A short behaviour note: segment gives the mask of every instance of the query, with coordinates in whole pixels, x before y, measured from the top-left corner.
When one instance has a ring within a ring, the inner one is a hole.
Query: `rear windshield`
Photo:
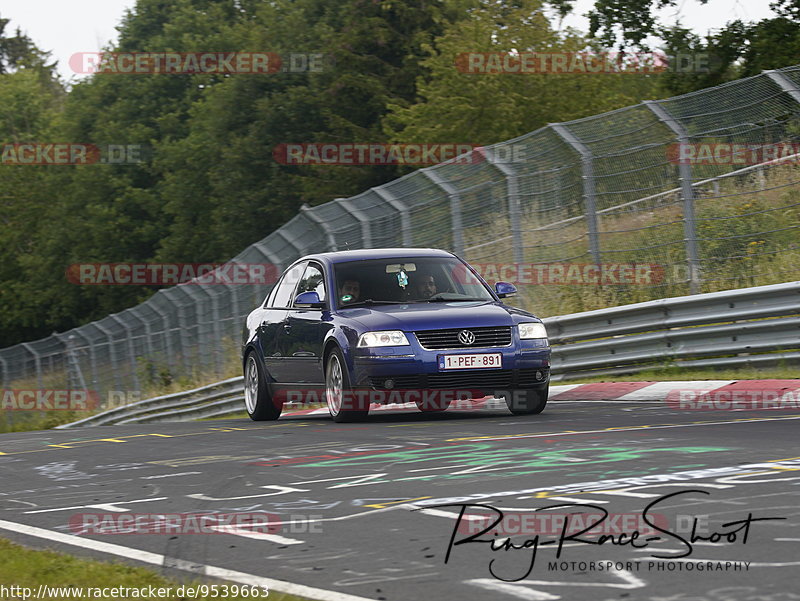
[[[334,265],[334,286],[338,306],[399,303],[466,301],[490,301],[494,299],[490,291],[471,272],[460,260],[450,257],[411,257],[367,260],[338,263]]]

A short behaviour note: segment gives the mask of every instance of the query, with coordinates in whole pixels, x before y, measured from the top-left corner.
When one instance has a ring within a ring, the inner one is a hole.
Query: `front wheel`
[[[245,407],[251,420],[256,421],[263,421],[278,420],[282,410],[282,403],[274,399],[270,394],[264,373],[256,357],[252,351],[248,356],[245,364],[244,377]]]
[[[512,390],[505,394],[505,398],[507,406],[511,413],[517,415],[531,415],[541,413],[546,407],[549,389],[549,385],[543,388],[537,389],[520,389]]]
[[[367,416],[369,409],[369,400],[354,394],[350,384],[348,371],[341,351],[337,347],[329,355],[325,370],[326,400],[332,419],[338,423],[356,421],[363,419]]]

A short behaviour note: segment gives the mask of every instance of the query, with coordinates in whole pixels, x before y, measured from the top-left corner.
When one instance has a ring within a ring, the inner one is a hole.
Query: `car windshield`
[[[338,263],[334,265],[335,287],[338,305],[342,307],[359,305],[409,303],[476,301],[494,301],[490,292],[460,260],[449,257],[410,257],[364,260]]]

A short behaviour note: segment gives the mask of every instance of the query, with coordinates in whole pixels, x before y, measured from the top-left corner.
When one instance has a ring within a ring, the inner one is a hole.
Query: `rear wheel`
[[[506,403],[512,414],[519,415],[530,415],[542,413],[546,406],[549,389],[549,385],[542,388],[530,389],[518,389],[509,391],[505,396]]]
[[[282,402],[275,401],[269,391],[264,373],[253,351],[247,357],[245,364],[244,377],[245,407],[251,420],[258,421],[278,420],[282,410]]]
[[[327,361],[325,371],[326,393],[326,400],[332,419],[338,423],[356,421],[363,419],[367,416],[369,409],[369,401],[361,396],[354,395],[350,383],[349,376],[342,353],[336,348],[331,351]]]

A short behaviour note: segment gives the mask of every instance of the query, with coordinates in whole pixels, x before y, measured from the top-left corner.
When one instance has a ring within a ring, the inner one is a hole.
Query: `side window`
[[[317,292],[321,301],[325,301],[325,296],[324,277],[322,272],[319,267],[313,264],[309,264],[304,273],[301,279],[295,294],[312,291]]]
[[[280,308],[289,307],[291,303],[293,293],[296,285],[300,278],[306,263],[301,263],[291,268],[286,272],[277,286],[277,290],[270,305],[271,307]]]

